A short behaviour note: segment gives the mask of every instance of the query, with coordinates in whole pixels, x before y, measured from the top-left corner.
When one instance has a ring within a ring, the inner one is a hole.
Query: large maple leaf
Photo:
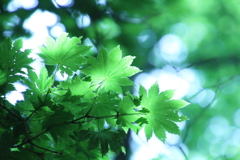
[[[121,94],[122,90],[120,86],[128,86],[133,85],[133,82],[127,77],[129,77],[141,71],[137,67],[131,66],[132,62],[135,57],[131,56],[127,56],[123,58],[122,59],[122,54],[119,46],[110,51],[109,53],[105,50],[107,49],[102,48],[99,52],[97,59],[93,58],[94,57],[89,57],[88,61],[89,67],[83,70],[83,72],[87,75],[91,76],[92,82],[96,84],[96,85],[100,84],[102,89],[103,88],[107,91],[111,90]]]
[[[150,88],[148,92],[141,85],[140,90],[140,94],[142,97],[141,107],[145,110],[148,110],[148,112],[144,118],[146,118],[147,122],[144,129],[146,136],[147,139],[150,139],[153,133],[162,141],[164,142],[166,139],[166,131],[173,134],[180,134],[180,131],[178,127],[175,122],[180,122],[188,119],[184,116],[180,116],[178,113],[180,108],[185,107],[188,103],[185,101],[181,100],[171,99],[174,94],[174,90],[167,90],[163,92],[159,93],[159,88],[157,83]]]
[[[80,45],[81,43],[81,37],[79,38],[75,37],[71,38],[67,37],[68,33],[62,33],[56,40],[56,42],[53,38],[49,37],[48,36],[44,45],[44,47],[40,47],[40,50],[43,52],[38,54],[40,57],[44,59],[46,64],[49,65],[59,65],[61,72],[62,73],[66,72],[67,74],[71,75],[73,71],[77,71],[79,69],[80,65],[86,62],[86,60],[83,56],[89,51],[90,47],[85,45]]]

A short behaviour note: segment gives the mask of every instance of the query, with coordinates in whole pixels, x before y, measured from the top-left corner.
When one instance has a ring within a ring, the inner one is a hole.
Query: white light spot
[[[90,15],[81,15],[75,20],[77,20],[77,24],[79,28],[82,28],[87,27],[91,24],[91,20],[89,16]]]
[[[102,5],[106,5],[106,0],[98,0],[97,3],[98,4]]]
[[[34,8],[38,5],[38,1],[36,0],[14,0],[12,1],[11,1],[7,7],[7,10],[11,12],[13,12],[21,8],[23,8],[27,10]]]
[[[60,36],[61,33],[66,32],[66,29],[64,25],[60,23],[57,23],[56,25],[51,28],[50,32],[51,36],[55,37],[55,38],[59,36]]]
[[[170,89],[175,89],[175,93],[174,98],[180,98],[186,95],[189,91],[191,86],[193,85],[197,85],[200,83],[197,79],[196,75],[194,73],[191,69],[185,69],[178,72],[171,66],[166,66],[162,69],[157,69],[151,70],[153,71],[148,74],[146,73],[142,73],[137,76],[135,80],[135,84],[140,84],[147,89],[148,89],[156,82],[158,82],[160,89],[160,91],[162,91]],[[135,94],[138,92],[138,88],[137,86]],[[194,84],[190,83],[194,81],[195,82]],[[190,74],[185,74],[188,73]]]
[[[38,5],[38,1],[36,0],[21,0],[22,6],[23,8],[27,10],[27,9],[31,9],[36,7]]]
[[[55,0],[58,5],[63,6],[69,6],[73,5],[73,0]]]
[[[187,56],[188,51],[186,45],[181,41],[179,37],[173,34],[168,34],[161,38],[161,39],[156,45],[154,48],[154,53],[158,56],[160,55],[164,60],[169,61],[173,61],[180,62],[184,60]]]
[[[160,41],[160,48],[162,53],[164,54],[175,55],[179,55],[181,50],[181,40],[176,36],[172,34],[168,34],[170,35],[165,35]]]
[[[46,11],[42,11],[38,9],[31,15],[31,17],[26,20],[25,21],[23,25],[24,28],[33,32],[43,34],[42,31],[46,29],[46,26],[53,26],[57,21],[58,20],[57,15],[54,14],[50,12]]]
[[[68,76],[65,72],[63,75],[60,73],[60,71],[56,73],[56,77],[55,77],[57,81],[63,81],[67,80]]]

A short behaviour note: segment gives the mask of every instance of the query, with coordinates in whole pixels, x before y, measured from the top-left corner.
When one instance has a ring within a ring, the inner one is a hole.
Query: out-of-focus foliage
[[[240,22],[240,3],[236,0],[214,0],[210,1],[206,0],[173,0],[169,1],[163,0],[87,0],[75,0],[65,6],[58,5],[55,0],[49,1],[39,1],[35,7],[27,10],[20,8],[11,12],[7,10],[10,0],[0,1],[0,28],[1,40],[5,36],[11,36],[14,38],[21,36],[28,36],[32,33],[23,29],[22,25],[27,18],[37,10],[49,11],[58,15],[58,23],[62,24],[66,27],[66,31],[73,35],[78,36],[83,35],[83,41],[88,37],[91,42],[98,48],[103,45],[109,48],[120,44],[124,54],[130,54],[136,57],[134,65],[145,71],[157,68],[170,68],[179,74],[183,71],[190,71],[198,78],[191,81],[190,89],[185,97],[191,104],[182,112],[190,118],[182,132],[182,140],[175,145],[190,159],[197,157],[204,159],[240,159],[239,149],[240,133],[240,112],[239,108],[240,104],[238,97],[240,90],[239,82],[240,56],[240,47],[239,42],[240,32],[239,28]],[[90,25],[84,25],[78,22],[83,17],[88,17],[90,21]],[[167,45],[170,40],[176,42],[180,42],[173,45]],[[172,53],[180,53],[171,55],[166,53],[170,48]],[[6,74],[2,71],[1,75]]]

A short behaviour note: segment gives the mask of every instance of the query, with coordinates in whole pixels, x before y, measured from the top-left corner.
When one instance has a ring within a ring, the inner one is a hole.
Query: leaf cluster
[[[8,38],[1,44],[0,57],[0,85],[1,89],[0,106],[0,159],[79,159],[108,159],[109,154],[113,152],[118,153],[124,150],[123,142],[129,129],[137,133],[140,129],[144,128],[147,139],[150,139],[153,133],[161,140],[165,141],[167,132],[175,134],[179,134],[179,129],[175,122],[180,122],[186,120],[187,118],[178,114],[179,109],[187,105],[187,102],[180,100],[171,100],[174,93],[172,90],[159,93],[158,85],[155,84],[147,91],[142,85],[139,90],[139,96],[132,95],[130,92],[123,92],[124,86],[133,86],[134,84],[129,78],[140,71],[137,67],[131,66],[134,57],[130,56],[123,57],[119,46],[109,51],[104,48],[100,49],[97,57],[87,54],[91,47],[81,44],[80,38],[75,37],[70,38],[64,33],[55,40],[48,36],[44,47],[40,47],[41,53],[38,54],[44,61],[45,66],[41,68],[39,75],[29,66],[33,60],[27,57],[31,51],[27,50],[22,51],[22,40],[20,39],[13,42]],[[23,92],[24,100],[12,104],[6,99],[6,95],[11,91],[15,89],[12,84],[15,82],[27,86],[27,90]],[[58,81],[55,79],[57,71],[68,76],[65,81]],[[55,66],[55,71],[50,75],[46,66]]]

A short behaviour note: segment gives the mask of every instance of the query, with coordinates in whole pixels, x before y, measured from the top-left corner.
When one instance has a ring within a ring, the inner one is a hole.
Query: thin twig
[[[219,87],[217,87],[215,94],[211,102],[204,108],[203,108],[201,112],[196,116],[195,117],[192,121],[191,124],[189,124],[186,128],[185,134],[183,138],[182,139],[183,144],[185,142],[187,137],[188,137],[189,131],[190,128],[199,120],[210,107],[215,100],[217,96],[218,90],[219,92]]]
[[[45,96],[44,101],[41,101],[41,103],[38,108],[37,108],[24,120],[27,121],[32,117],[35,112],[36,114],[36,111],[42,107],[45,102],[46,99],[50,92],[50,88],[49,88]]]
[[[31,142],[28,142],[31,144],[36,147],[49,152],[57,154],[62,155],[62,153],[55,151],[50,150],[39,146]]]
[[[0,105],[0,106],[11,114],[15,117],[20,121],[23,121],[23,119],[22,119],[15,114],[11,111],[5,106],[1,104]]]
[[[14,147],[19,147],[25,144],[29,143],[40,136],[47,132],[49,130],[46,130],[42,132],[34,137],[27,139],[28,140]]]
[[[181,146],[178,146],[179,149],[182,153],[185,159],[186,160],[188,160],[188,158],[185,152]]]
[[[95,116],[91,116],[87,115],[89,116],[84,116],[74,120],[73,120],[68,123],[78,123],[76,121],[80,120],[84,118],[88,118],[101,119],[114,117],[117,118],[121,116],[137,115],[144,115],[144,113],[131,113],[129,114],[123,114],[109,115],[104,116],[100,117]],[[80,122],[83,123],[85,122]]]

